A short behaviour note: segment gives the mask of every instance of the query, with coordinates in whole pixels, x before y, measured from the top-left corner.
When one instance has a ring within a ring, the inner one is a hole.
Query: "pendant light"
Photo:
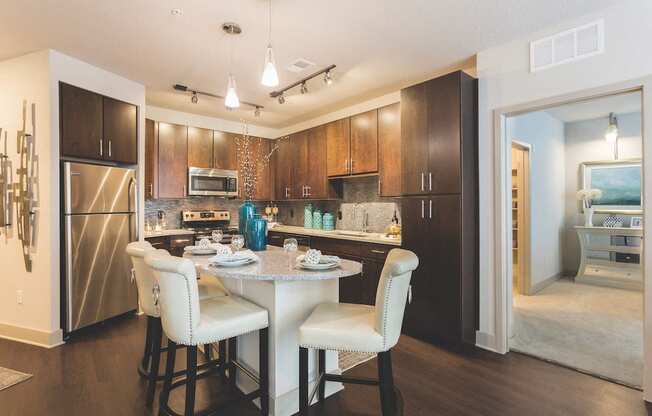
[[[265,55],[265,62],[264,69],[261,80],[261,85],[269,87],[274,87],[279,85],[279,80],[277,71],[275,65],[273,50],[271,42],[271,37],[272,11],[271,0],[269,0],[269,10],[268,33],[268,44]]]
[[[609,124],[605,132],[604,136],[607,142],[611,143],[615,143],[617,141],[619,132],[618,129],[618,124],[617,119],[613,113],[609,113]]]
[[[227,89],[224,102],[227,109],[234,109],[240,107],[240,102],[237,94],[236,87],[236,83],[234,75],[230,72],[229,72],[227,85]],[[235,23],[226,23],[222,26],[224,31],[228,34],[232,35],[236,35],[241,33],[241,28]],[[229,58],[229,68],[232,68],[233,43],[232,39],[230,45]]]

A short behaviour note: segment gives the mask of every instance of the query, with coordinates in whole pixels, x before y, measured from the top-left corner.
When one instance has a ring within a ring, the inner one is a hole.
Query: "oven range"
[[[197,241],[204,237],[211,238],[213,230],[221,230],[223,234],[222,244],[230,244],[232,235],[238,234],[238,228],[230,225],[231,217],[229,211],[223,210],[192,210],[190,211],[182,211],[181,216],[181,227],[195,232],[195,240]]]

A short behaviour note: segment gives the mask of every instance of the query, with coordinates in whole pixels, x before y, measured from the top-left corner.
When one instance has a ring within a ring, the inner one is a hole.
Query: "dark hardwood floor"
[[[403,395],[405,415],[524,415],[528,416],[543,415],[625,415],[629,416],[652,414],[642,400],[640,392],[515,353],[502,356],[479,350],[464,354],[448,351],[404,336],[393,351],[395,380]],[[98,327],[60,347],[49,350],[0,339],[0,366],[35,374],[31,380],[0,392],[0,416],[62,415],[106,416],[154,415],[157,409],[146,409],[144,403],[146,383],[137,375],[136,364],[142,353],[146,319],[129,317]],[[327,416],[334,415],[377,415],[381,412],[376,388],[349,385],[343,392],[326,400],[324,406],[313,406],[311,415]],[[198,406],[204,407],[224,395],[218,377],[198,382]],[[375,359],[349,371],[349,375],[374,377],[377,371]],[[231,410],[223,415],[253,416],[258,414],[254,405],[246,404]],[[172,397],[173,408],[182,409],[183,389],[179,389]],[[181,350],[177,362],[185,363],[185,353]]]

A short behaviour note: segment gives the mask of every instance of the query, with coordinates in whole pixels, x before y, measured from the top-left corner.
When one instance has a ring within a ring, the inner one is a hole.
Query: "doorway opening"
[[[510,116],[505,119],[506,142],[511,142],[511,209],[506,223],[511,226],[511,281],[507,286],[510,309],[508,316],[508,348],[639,389],[643,381],[643,236],[642,232],[643,200],[641,92],[637,90],[579,101]]]

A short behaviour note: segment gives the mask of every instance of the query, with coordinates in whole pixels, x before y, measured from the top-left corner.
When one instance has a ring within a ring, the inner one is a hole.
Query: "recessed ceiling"
[[[392,1],[388,0],[335,0],[329,1],[273,0],[273,45],[282,86],[304,76],[285,69],[299,57],[315,63],[315,69],[336,63],[335,82],[326,88],[319,78],[309,84],[310,94],[301,95],[298,88],[289,95],[284,106],[268,96],[270,90],[259,84],[267,39],[267,0],[122,0],[100,1],[76,0],[14,0],[3,2],[0,30],[0,60],[45,48],[52,48],[146,85],[148,104],[184,111],[236,120],[243,118],[262,126],[284,127],[347,103],[374,97],[425,78],[445,68],[467,60],[479,51],[546,27],[614,4],[618,0],[437,0]],[[220,95],[224,95],[229,69],[236,75],[240,99],[266,106],[260,117],[256,119],[248,108],[228,112],[220,101],[200,97],[199,103],[192,104],[189,96],[172,91],[172,84],[179,83]],[[233,65],[229,68],[229,39],[220,29],[221,24],[228,21],[238,22],[244,32],[233,41]],[[177,7],[182,13],[171,13]]]
[[[598,118],[608,117],[609,113],[622,114],[641,112],[641,93],[637,91],[623,94],[618,94],[560,106],[545,110],[550,115],[565,123],[587,120],[592,120]]]

